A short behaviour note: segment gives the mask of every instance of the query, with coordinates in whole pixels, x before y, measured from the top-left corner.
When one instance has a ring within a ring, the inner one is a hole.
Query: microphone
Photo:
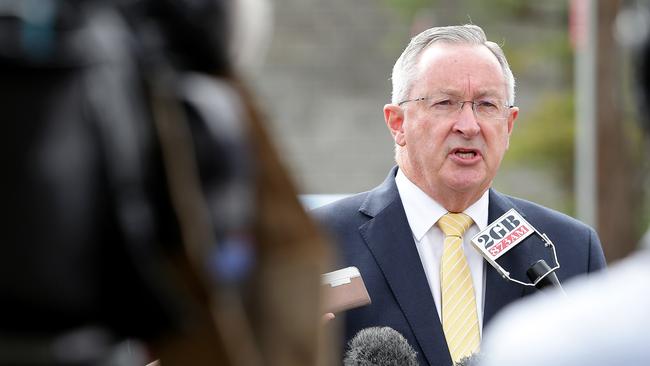
[[[528,277],[533,283],[537,289],[543,290],[544,289],[555,288],[560,290],[564,292],[558,278],[553,269],[551,269],[545,260],[541,259],[533,264],[527,271],[526,273]]]
[[[471,243],[488,262],[493,267],[506,279],[525,286],[533,286],[539,289],[550,287],[562,289],[559,281],[554,271],[560,267],[557,257],[554,245],[547,235],[539,232],[514,209],[510,209],[504,214],[485,228],[471,239]],[[496,260],[519,244],[525,239],[533,234],[537,234],[543,240],[545,248],[550,248],[553,255],[553,259],[556,264],[552,269],[544,259],[540,259],[529,268],[526,273],[532,283],[527,283],[511,277],[509,272],[500,265]]]
[[[392,365],[419,366],[416,353],[403,336],[391,327],[372,327],[360,330],[348,343],[348,350],[343,361],[343,366],[374,365]]]

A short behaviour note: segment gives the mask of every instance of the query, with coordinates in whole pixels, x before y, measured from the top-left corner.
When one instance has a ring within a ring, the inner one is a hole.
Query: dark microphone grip
[[[545,261],[546,260],[541,259],[533,264],[526,272],[528,277],[535,285],[535,287],[541,290],[551,288],[557,288],[563,291],[562,287],[556,274],[551,269]]]

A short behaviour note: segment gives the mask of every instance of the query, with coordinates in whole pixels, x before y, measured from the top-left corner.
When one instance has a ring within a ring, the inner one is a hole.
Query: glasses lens
[[[504,108],[501,103],[487,100],[481,101],[475,101],[473,105],[477,117],[485,119],[492,119],[499,118],[504,116]]]

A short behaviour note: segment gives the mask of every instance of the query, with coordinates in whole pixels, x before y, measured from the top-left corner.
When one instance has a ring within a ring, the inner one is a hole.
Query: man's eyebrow
[[[481,89],[476,92],[473,96],[475,98],[484,97],[486,96],[498,98],[502,98],[502,97],[498,88],[487,88],[485,89]],[[462,97],[464,93],[455,89],[443,88],[432,93],[431,95],[437,95],[441,94],[458,97]]]
[[[491,88],[487,89],[479,90],[475,95],[479,97],[486,96],[500,97],[500,92],[498,89],[494,88]]]
[[[442,94],[454,96],[461,96],[463,92],[459,92],[458,90],[451,89],[447,89],[443,88],[444,89],[439,89],[439,90],[433,93],[434,94]]]

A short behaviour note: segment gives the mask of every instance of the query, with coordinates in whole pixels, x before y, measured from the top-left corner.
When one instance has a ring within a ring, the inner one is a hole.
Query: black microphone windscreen
[[[418,366],[416,353],[403,336],[395,330],[389,327],[373,327],[360,330],[348,344],[348,350],[343,361],[343,366],[376,365],[393,365]]]
[[[552,288],[560,288],[562,287],[557,276],[546,262],[545,260],[541,259],[535,263],[528,269],[526,273],[530,280],[535,283],[535,287],[539,289]]]

